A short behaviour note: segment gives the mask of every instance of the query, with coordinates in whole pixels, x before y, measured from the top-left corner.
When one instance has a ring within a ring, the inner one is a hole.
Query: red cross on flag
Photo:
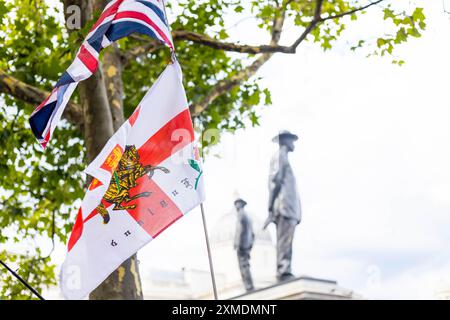
[[[175,62],[167,67],[147,93],[132,115],[121,127],[107,143],[99,155],[84,171],[93,178],[78,213],[68,244],[68,252],[61,271],[61,286],[64,297],[70,299],[83,299],[124,261],[157,236],[168,227],[204,200],[202,170],[185,92],[183,86],[180,66]]]

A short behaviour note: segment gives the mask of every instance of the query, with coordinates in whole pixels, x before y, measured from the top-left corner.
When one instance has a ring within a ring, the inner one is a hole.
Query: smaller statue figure
[[[254,240],[254,234],[252,226],[252,223],[250,218],[244,209],[247,203],[241,199],[236,199],[234,205],[238,216],[235,236],[234,247],[237,252],[238,259],[240,271],[245,288],[247,292],[254,290],[253,280],[251,275],[250,266],[250,253],[253,246]]]

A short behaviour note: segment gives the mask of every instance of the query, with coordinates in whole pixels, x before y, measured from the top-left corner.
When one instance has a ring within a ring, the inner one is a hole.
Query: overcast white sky
[[[303,221],[296,232],[293,263],[294,273],[337,280],[344,287],[355,290],[368,298],[432,298],[437,290],[450,285],[450,254],[448,249],[450,218],[450,108],[448,82],[450,71],[450,18],[443,13],[441,0],[417,2],[426,8],[428,27],[424,37],[405,44],[397,54],[407,62],[403,67],[392,65],[389,59],[366,58],[364,53],[350,53],[348,41],[377,36],[380,20],[377,16],[355,23],[333,50],[325,53],[312,44],[302,44],[296,55],[276,55],[259,72],[264,84],[272,90],[274,105],[262,109],[261,126],[239,131],[235,135],[225,134],[222,144],[213,151],[222,158],[208,157],[205,164],[205,180],[207,188],[207,217],[210,229],[221,215],[231,210],[235,191],[248,201],[248,210],[262,219],[266,217],[268,167],[271,154],[276,150],[270,139],[281,129],[288,129],[300,135],[296,151],[289,157],[299,184],[303,207]],[[184,267],[193,267],[207,270],[208,266],[199,211],[194,210],[148,245],[139,254],[142,266],[174,270]],[[229,31],[244,43],[257,43],[264,40],[253,26],[253,21],[248,19]],[[283,42],[288,44],[297,34],[294,29],[288,29]],[[61,244],[54,254],[55,261],[60,261],[64,254],[64,248]]]

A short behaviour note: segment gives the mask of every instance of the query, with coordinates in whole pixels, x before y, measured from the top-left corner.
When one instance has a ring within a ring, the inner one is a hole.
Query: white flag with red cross
[[[124,261],[157,236],[169,226],[198,205],[204,200],[204,191],[201,165],[186,97],[182,82],[181,67],[175,62],[167,67],[147,93],[132,115],[121,127],[107,143],[99,155],[84,171],[93,178],[78,213],[68,244],[68,252],[61,271],[61,286],[64,297],[68,299],[81,299],[85,297],[102,282]]]

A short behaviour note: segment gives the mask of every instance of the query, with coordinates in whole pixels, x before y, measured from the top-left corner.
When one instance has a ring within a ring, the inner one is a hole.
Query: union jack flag
[[[147,35],[160,41],[174,51],[173,42],[165,13],[163,0],[114,0],[107,5],[83,42],[74,60],[67,70],[63,73],[49,97],[34,110],[29,120],[33,133],[41,145],[45,149],[58,122],[74,90],[79,82],[88,78],[97,70],[99,62],[99,54],[102,49],[108,46],[113,42],[134,33]]]

